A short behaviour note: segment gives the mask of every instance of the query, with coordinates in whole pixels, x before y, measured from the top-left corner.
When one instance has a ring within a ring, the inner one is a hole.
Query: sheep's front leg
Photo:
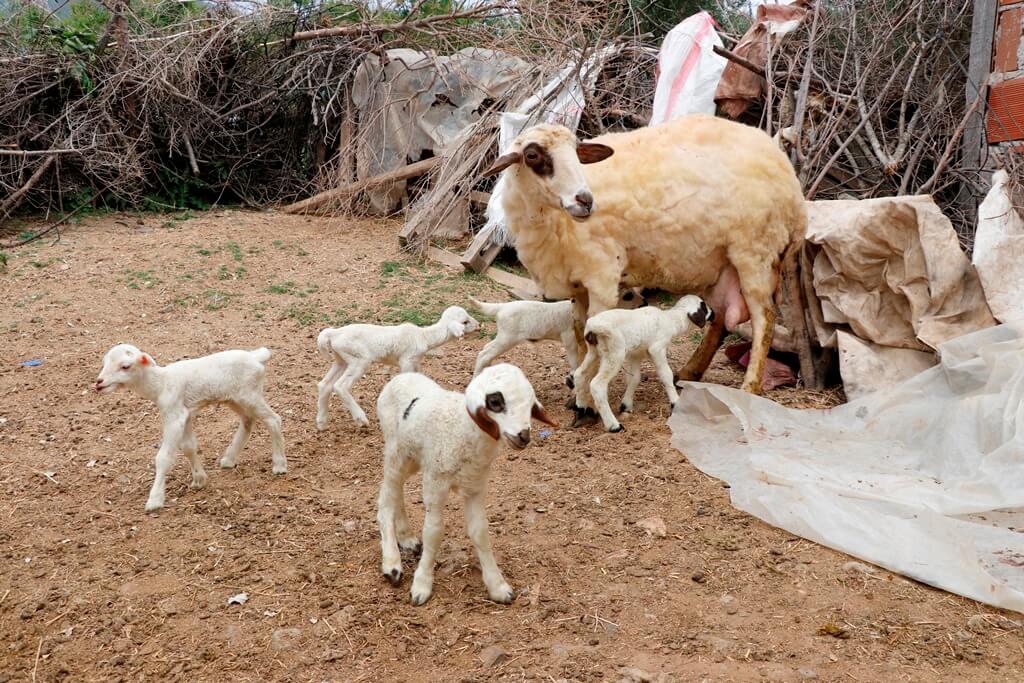
[[[287,474],[287,462],[284,450],[284,441],[282,429],[282,421],[278,414],[270,407],[261,395],[258,400],[254,400],[249,409],[253,415],[264,423],[270,433],[272,450],[271,454],[273,474]]]
[[[465,517],[467,532],[474,545],[477,554],[481,569],[483,581],[488,591],[490,599],[498,603],[507,604],[513,601],[516,594],[506,581],[496,562],[491,545],[488,530],[488,525],[485,509],[485,493],[481,491],[473,494],[467,495],[465,499]]]
[[[439,481],[433,477],[423,476],[423,496],[425,511],[422,542],[423,546],[420,561],[414,574],[411,591],[411,602],[415,607],[424,604],[432,595],[434,568],[437,552],[444,534],[443,512],[449,493],[448,481]]]
[[[423,358],[423,354],[421,354],[401,358],[399,365],[399,370],[401,373],[414,372],[418,372]]]
[[[642,378],[641,368],[642,364],[640,357],[631,356],[626,359],[624,367],[627,378],[626,386],[620,406],[620,413],[629,413],[633,411],[635,392]]]
[[[184,409],[165,415],[162,442],[155,459],[155,478],[145,506],[145,511],[151,511],[163,508],[165,501],[166,475],[173,466],[176,454],[182,443],[188,417]]]
[[[676,381],[700,381],[710,364],[724,337],[725,327],[725,316],[716,310],[713,320],[707,325],[700,343],[686,364],[675,376]]]
[[[335,391],[346,407],[355,421],[362,426],[369,426],[369,420],[365,413],[352,396],[350,392],[355,382],[363,376],[370,363],[361,359],[357,360],[350,360],[346,369],[334,386]]]
[[[515,340],[505,337],[501,337],[500,332],[497,337],[486,344],[478,355],[475,364],[473,376],[475,378],[483,369],[487,367],[499,356],[515,346]]]
[[[668,361],[667,354],[667,348],[663,346],[652,346],[649,350],[649,354],[659,379],[663,385],[667,395],[671,409],[673,410],[678,399],[678,393],[674,384],[674,376]]]
[[[202,460],[198,453],[198,446],[196,437],[194,431],[193,416],[191,414],[186,422],[185,428],[182,439],[182,450],[186,457],[190,460],[191,466],[192,480],[190,486],[192,489],[197,490],[204,488],[208,481],[208,476],[203,466]]]
[[[587,313],[589,306],[589,295],[586,290],[576,292],[573,302],[573,340],[576,348],[574,354],[577,359],[585,358],[587,351],[587,346],[584,338]],[[565,406],[571,409],[579,403],[579,397],[578,385],[575,380],[575,369],[566,382],[569,387],[576,390]]]
[[[392,585],[397,586],[401,582],[402,572],[400,550],[396,540],[395,525],[397,509],[403,496],[403,480],[397,462],[397,452],[392,444],[385,444],[384,473],[378,497],[378,523],[381,540],[382,557],[381,570],[382,574]]]

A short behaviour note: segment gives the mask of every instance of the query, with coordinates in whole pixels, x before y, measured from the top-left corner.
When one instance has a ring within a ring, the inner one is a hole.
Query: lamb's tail
[[[331,333],[334,328],[326,328],[319,333],[317,340],[317,349],[320,354],[328,358],[333,358],[333,351],[331,347]]]
[[[499,303],[491,303],[479,301],[472,297],[470,297],[470,301],[483,313],[490,316],[496,316],[504,304]]]
[[[272,355],[272,351],[266,347],[262,347],[251,351],[251,352],[255,360],[262,364],[266,364],[266,362],[270,359]]]

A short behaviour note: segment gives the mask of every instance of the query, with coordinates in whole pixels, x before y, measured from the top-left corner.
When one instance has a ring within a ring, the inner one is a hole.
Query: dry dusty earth
[[[66,229],[59,243],[39,242],[11,253],[6,272],[0,274],[0,640],[0,680],[467,681],[483,680],[1024,681],[1024,632],[1015,616],[886,573],[849,567],[850,558],[789,535],[731,508],[724,485],[701,474],[670,446],[665,402],[653,377],[643,383],[625,434],[559,429],[521,453],[504,455],[494,468],[488,509],[498,561],[520,596],[511,606],[488,602],[457,502],[450,504],[433,599],[423,608],[409,606],[409,575],[399,590],[381,580],[374,506],[382,451],[378,429],[357,429],[335,400],[329,430],[314,430],[315,383],[327,368],[315,351],[315,335],[324,324],[358,320],[424,320],[473,293],[501,301],[506,295],[490,281],[411,261],[398,253],[395,223],[314,219],[234,210],[190,216],[106,215]],[[284,418],[290,473],[272,476],[266,433],[259,427],[237,470],[218,470],[215,461],[235,428],[230,411],[209,409],[196,429],[211,478],[204,491],[189,491],[187,466],[180,460],[169,478],[167,507],[154,515],[143,511],[160,433],[155,408],[130,393],[96,396],[88,390],[107,347],[122,340],[138,344],[163,363],[227,348],[271,346],[268,399]],[[553,341],[512,351],[557,419],[566,422],[563,353]],[[423,371],[453,387],[464,387],[491,323],[481,336],[452,344],[427,360]],[[357,398],[370,414],[387,372],[377,369],[357,386]],[[709,378],[735,385],[741,376],[721,358]],[[668,536],[654,539],[636,523],[661,517]],[[422,518],[417,479],[408,493],[415,522]],[[793,391],[774,395],[788,403],[814,399]],[[245,591],[247,603],[228,605],[228,598]],[[678,365],[690,341],[672,349]]]

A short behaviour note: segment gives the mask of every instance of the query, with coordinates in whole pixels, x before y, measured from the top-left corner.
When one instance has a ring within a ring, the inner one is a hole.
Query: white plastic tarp
[[[732,388],[700,383],[685,383],[670,422],[674,444],[701,471],[728,482],[733,505],[773,525],[922,582],[992,605],[1024,612],[1024,428],[1024,333],[1016,326],[1000,324],[941,344],[941,364],[891,388],[829,410],[795,410]]]
[[[714,114],[716,110],[715,95],[719,82],[726,65],[726,59],[713,52],[714,45],[723,48],[724,44],[715,30],[715,22],[709,13],[703,11],[689,17],[672,29],[666,36],[662,44],[658,60],[658,74],[650,125],[667,122],[688,114],[700,113]]]
[[[1003,323],[1024,324],[1024,245],[1024,221],[1014,206],[1008,191],[1009,176],[1005,170],[994,173],[992,188],[979,207],[978,223],[973,250],[973,263],[977,270],[986,298],[994,316]]]

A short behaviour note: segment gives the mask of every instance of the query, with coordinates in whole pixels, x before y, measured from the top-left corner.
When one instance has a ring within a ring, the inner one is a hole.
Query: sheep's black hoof
[[[400,544],[400,550],[402,553],[411,554],[415,556],[421,555],[422,551],[422,544],[420,541],[416,541],[415,543],[409,544],[404,545]]]
[[[622,424],[618,424],[617,426],[609,429],[608,431],[611,433],[617,433],[625,431],[625,429],[623,425]]]
[[[564,405],[566,409],[572,410],[577,412],[576,399],[575,395],[570,395],[566,401]]]
[[[619,413],[630,413],[631,411],[631,407],[627,406],[625,403],[621,403],[619,407]]]
[[[400,585],[402,578],[402,573],[401,569],[394,568],[390,572],[382,574],[384,577],[391,585],[396,587]]]
[[[584,428],[596,424],[600,419],[596,411],[590,408],[576,408],[577,415],[572,427],[575,428]]]
[[[575,387],[574,380],[572,374],[570,374],[566,376],[565,382],[566,386],[570,389],[574,389]]]

